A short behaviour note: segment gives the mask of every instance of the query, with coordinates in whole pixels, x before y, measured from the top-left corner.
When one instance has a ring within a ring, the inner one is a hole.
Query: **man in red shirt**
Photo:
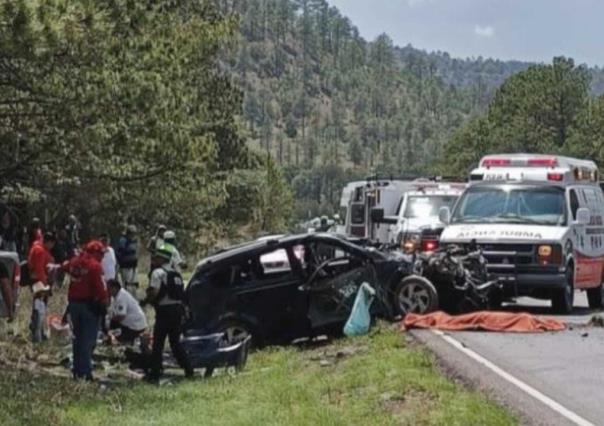
[[[100,321],[108,304],[108,296],[103,278],[103,270],[101,264],[105,249],[102,243],[98,241],[92,241],[86,245],[84,252],[67,263],[65,268],[72,278],[68,294],[68,311],[71,321],[74,335],[73,344],[73,374],[75,379],[92,380],[92,357],[98,334]]]
[[[39,281],[48,286],[48,266],[55,261],[54,260],[51,253],[56,241],[56,237],[51,233],[46,233],[43,237],[43,239],[34,242],[30,250],[28,257],[28,265],[31,278],[34,283]]]

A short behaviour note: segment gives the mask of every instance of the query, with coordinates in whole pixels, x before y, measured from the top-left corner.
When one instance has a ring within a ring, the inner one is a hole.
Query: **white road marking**
[[[459,341],[439,330],[432,330],[433,333],[439,336],[448,343],[471,358],[492,371],[499,376],[522,390],[575,424],[579,426],[595,426],[595,425],[542,393],[534,388],[513,376],[477,353],[466,347]]]

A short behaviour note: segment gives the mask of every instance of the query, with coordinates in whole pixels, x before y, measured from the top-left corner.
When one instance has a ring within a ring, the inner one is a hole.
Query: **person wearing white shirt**
[[[147,329],[147,321],[144,313],[138,301],[128,292],[122,289],[120,284],[117,280],[113,279],[108,281],[108,290],[112,298],[112,302],[110,310],[111,329],[120,329],[120,334],[117,339],[121,343],[132,344],[136,338],[140,337]]]
[[[101,263],[103,271],[103,277],[106,283],[110,280],[117,279],[117,261],[114,249],[109,245],[109,238],[107,234],[102,234],[99,239],[105,247],[105,252]]]
[[[174,231],[168,230],[164,234],[164,244],[162,248],[167,250],[172,253],[172,258],[170,264],[171,268],[178,272],[178,273],[182,273],[182,270],[187,267],[186,261],[185,260],[178,249],[176,243],[176,235]]]

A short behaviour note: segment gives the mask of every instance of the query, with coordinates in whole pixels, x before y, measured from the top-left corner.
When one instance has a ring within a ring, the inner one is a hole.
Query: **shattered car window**
[[[278,250],[265,254],[260,257],[260,262],[263,268],[264,274],[275,274],[287,272],[291,271],[291,268],[287,252],[285,249],[278,249]]]

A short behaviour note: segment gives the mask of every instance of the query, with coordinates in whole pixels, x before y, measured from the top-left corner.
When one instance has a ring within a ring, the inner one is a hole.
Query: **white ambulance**
[[[441,210],[440,219],[448,225],[441,236],[441,245],[455,244],[466,245],[474,241],[483,248],[491,276],[501,278],[505,283],[505,292],[507,297],[528,296],[551,300],[554,310],[560,313],[571,313],[573,306],[574,290],[586,290],[590,307],[597,308],[602,305],[602,282],[604,267],[604,196],[599,184],[598,168],[594,162],[558,156],[526,154],[505,155],[490,155],[482,159],[478,168],[471,172],[470,185],[459,199],[452,212],[446,207]]]

